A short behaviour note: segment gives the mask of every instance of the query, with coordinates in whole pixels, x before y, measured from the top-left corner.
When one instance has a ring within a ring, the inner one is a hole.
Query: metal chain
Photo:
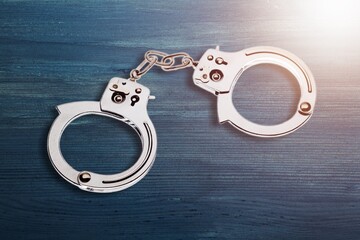
[[[138,80],[151,69],[154,65],[160,67],[164,71],[175,71],[181,69],[188,68],[186,67],[191,67],[195,68],[198,62],[193,60],[188,53],[181,52],[172,54],[168,54],[163,52],[152,50],[150,50],[145,53],[143,61],[139,64],[137,68],[131,70],[130,75],[130,80],[134,81]]]

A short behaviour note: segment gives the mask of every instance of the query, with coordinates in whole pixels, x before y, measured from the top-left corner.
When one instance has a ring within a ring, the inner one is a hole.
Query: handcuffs
[[[136,81],[154,66],[159,66],[165,71],[172,71],[189,67],[194,67],[193,79],[194,83],[201,88],[217,96],[217,105],[218,119],[220,123],[228,122],[239,130],[250,135],[267,138],[284,136],[296,130],[305,124],[310,118],[314,109],[316,97],[316,88],[313,76],[309,69],[303,61],[288,51],[272,47],[255,47],[236,52],[222,52],[218,47],[206,51],[199,61],[195,61],[187,54],[182,52],[173,54],[168,54],[157,51],[147,51],[143,62],[130,72],[130,78],[126,79],[115,77],[110,80],[99,102],[95,101],[85,101],[69,103],[57,106],[59,114],[52,125],[48,137],[48,153],[52,164],[58,173],[67,181],[85,191],[104,193],[123,190],[133,185],[139,181],[147,174],[154,162],[156,156],[157,140],[155,128],[148,115],[147,110],[148,99],[152,99],[149,89]],[[61,153],[60,142],[63,131],[73,121],[82,116],[91,114],[100,115],[113,118],[127,124],[133,128],[140,137],[142,144],[142,152],[134,165],[121,173],[108,175],[99,174],[88,171],[77,171],[68,164]],[[298,81],[301,92],[300,100],[295,113],[290,119],[280,124],[270,126],[257,124],[246,119],[238,112],[234,106],[232,99],[233,90],[236,83],[246,69],[259,64],[270,64],[277,65],[288,70]]]

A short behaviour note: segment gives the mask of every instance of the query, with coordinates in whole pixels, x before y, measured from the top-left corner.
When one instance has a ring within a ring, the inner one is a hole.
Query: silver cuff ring
[[[53,166],[60,175],[66,180],[72,184],[84,190],[92,192],[111,192],[123,190],[133,185],[142,179],[150,169],[155,159],[157,146],[157,139],[155,129],[147,113],[147,105],[150,94],[149,89],[135,82],[129,80],[118,78],[112,78],[104,92],[100,102],[92,101],[74,102],[57,106],[59,115],[53,123],[48,136],[48,153]],[[142,151],[139,158],[133,166],[121,173],[108,175],[99,174],[87,171],[77,171],[68,164],[61,153],[60,144],[62,133],[69,124],[76,119],[82,116],[91,114],[100,115],[113,118],[129,125],[136,131],[140,138],[142,143]]]
[[[290,133],[296,130],[305,124],[310,118],[313,112],[315,106],[316,94],[316,86],[311,72],[304,62],[293,54],[287,51],[278,48],[270,47],[255,47],[236,52],[223,52],[216,49],[211,49],[207,50],[200,60],[194,72],[193,77],[194,83],[205,90],[217,95],[217,102],[218,118],[220,123],[228,122],[239,130],[251,135],[259,137],[279,137]],[[284,68],[294,75],[300,85],[301,95],[296,112],[289,120],[277,125],[262,125],[254,123],[246,119],[238,113],[232,101],[233,90],[236,83],[246,69],[259,64],[273,64]]]

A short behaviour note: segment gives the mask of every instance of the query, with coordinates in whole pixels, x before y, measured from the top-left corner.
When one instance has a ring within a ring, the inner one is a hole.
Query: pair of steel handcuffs
[[[85,191],[104,193],[123,190],[133,185],[142,179],[149,171],[155,160],[157,147],[157,138],[155,128],[147,113],[147,107],[148,99],[154,98],[150,95],[150,90],[136,81],[154,66],[159,66],[165,71],[172,71],[188,67],[194,67],[193,80],[196,85],[217,96],[217,104],[218,118],[220,123],[228,122],[239,130],[250,135],[267,138],[283,136],[297,130],[309,120],[313,112],[316,98],[316,88],[313,76],[309,69],[303,61],[288,51],[272,47],[255,47],[236,52],[222,52],[218,47],[206,51],[199,61],[195,61],[186,53],[167,54],[159,51],[149,51],[145,54],[144,61],[135,69],[130,72],[130,78],[126,79],[115,77],[110,80],[99,102],[95,101],[89,101],[73,102],[57,106],[59,114],[52,125],[48,137],[48,154],[54,168],[67,181]],[[128,169],[117,174],[105,175],[87,171],[77,171],[68,164],[61,153],[60,142],[63,131],[71,122],[80,117],[88,114],[95,114],[113,118],[129,125],[135,130],[141,139],[142,145],[142,151],[136,163]],[[246,69],[259,64],[273,64],[285,68],[297,79],[301,91],[301,95],[296,112],[290,119],[280,124],[269,126],[257,124],[246,119],[238,113],[232,101],[232,94],[237,81]]]

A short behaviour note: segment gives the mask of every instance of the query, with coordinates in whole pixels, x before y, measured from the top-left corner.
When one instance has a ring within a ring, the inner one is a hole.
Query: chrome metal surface
[[[48,152],[51,162],[58,173],[67,181],[83,190],[103,193],[123,190],[133,185],[142,179],[150,169],[155,159],[157,146],[157,139],[155,129],[147,113],[147,105],[151,90],[135,82],[120,78],[112,78],[104,92],[100,102],[93,101],[75,102],[59,105],[57,108],[59,115],[53,123],[48,136]],[[127,124],[133,128],[140,137],[142,144],[142,151],[138,159],[134,165],[121,173],[108,175],[99,174],[88,171],[80,171],[76,170],[69,165],[64,158],[61,152],[60,145],[61,136],[66,127],[74,120],[82,116],[93,114],[114,118]],[[113,94],[118,92],[120,96],[130,95],[121,101],[114,101]]]
[[[133,69],[130,73],[130,80],[134,81],[138,80],[151,69],[154,65],[160,67],[164,71],[175,71],[181,69],[188,68],[186,67],[191,67],[195,68],[198,63],[192,59],[187,53],[181,52],[172,54],[168,54],[163,52],[152,50],[150,50],[145,53],[143,61],[139,64],[137,68]]]
[[[165,71],[173,71],[191,66],[195,69],[193,79],[196,85],[216,95],[218,99],[217,103],[219,123],[228,122],[240,130],[251,135],[261,137],[278,137],[291,133],[307,122],[313,113],[316,97],[316,88],[313,76],[305,63],[294,55],[284,50],[271,47],[255,47],[232,53],[219,51],[219,47],[207,50],[199,62],[194,61],[187,53],[168,54],[156,51],[149,51],[145,54],[143,62],[130,73],[130,79],[114,78],[110,80],[100,102],[89,101],[68,103],[58,106],[59,115],[54,122],[50,130],[48,138],[48,154],[55,169],[64,179],[83,190],[94,192],[111,192],[118,191],[128,188],[142,179],[150,169],[155,159],[157,144],[156,132],[147,112],[147,105],[148,99],[155,99],[150,94],[150,90],[135,81],[151,69],[154,65],[159,66]],[[143,149],[139,158],[133,166],[119,174],[105,175],[99,174],[88,171],[77,171],[68,164],[62,155],[60,147],[61,136],[65,128],[75,119],[88,114],[95,114],[113,118],[124,122],[132,127],[137,133],[141,139]],[[293,117],[281,124],[269,126],[261,125],[251,122],[240,115],[235,108],[232,99],[233,90],[237,81],[246,69],[259,64],[272,64],[280,66],[291,72],[298,81],[301,91],[301,97],[296,112]]]
[[[303,61],[290,52],[277,48],[276,47],[256,47],[247,49],[237,52],[223,52],[218,49],[210,49],[206,51],[198,63],[193,75],[193,80],[195,84],[203,89],[217,95],[217,100],[218,118],[220,123],[228,122],[238,129],[250,135],[261,137],[279,137],[291,133],[305,124],[310,118],[314,109],[316,98],[316,87],[312,73]],[[291,72],[297,80],[300,86],[301,94],[296,113],[288,120],[280,124],[268,126],[254,123],[246,119],[238,113],[232,101],[232,96],[235,84],[246,69],[259,64],[272,64],[280,66]],[[206,76],[210,74],[210,78]]]

